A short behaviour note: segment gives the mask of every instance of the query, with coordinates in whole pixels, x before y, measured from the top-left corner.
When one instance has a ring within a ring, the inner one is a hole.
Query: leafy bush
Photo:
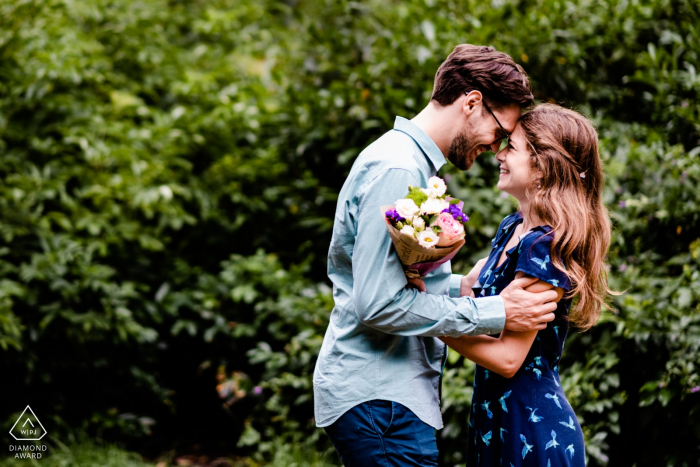
[[[412,116],[428,102],[435,70],[456,43],[489,44],[512,55],[529,72],[539,99],[573,106],[598,124],[607,176],[606,200],[616,229],[609,257],[611,284],[625,293],[616,299],[617,315],[608,314],[595,330],[569,338],[562,368],[563,385],[582,422],[591,465],[698,465],[700,438],[700,289],[699,94],[700,6],[691,0],[620,1],[495,0],[491,2],[437,0],[396,2],[212,0],[207,2],[27,0],[0,4],[0,236],[0,366],[13,379],[4,388],[6,404],[0,417],[8,429],[27,402],[57,436],[79,426],[145,452],[204,445],[207,450],[258,456],[256,462],[272,461],[287,444],[326,453],[331,447],[321,430],[313,429],[311,375],[332,305],[324,264],[337,195],[357,153],[392,126],[394,115]],[[484,255],[499,220],[514,209],[512,200],[495,192],[495,161],[483,159],[465,174],[446,168],[451,193],[467,202],[469,242],[452,267],[460,272]],[[443,383],[446,428],[438,435],[444,465],[461,463],[474,366],[452,353]]]

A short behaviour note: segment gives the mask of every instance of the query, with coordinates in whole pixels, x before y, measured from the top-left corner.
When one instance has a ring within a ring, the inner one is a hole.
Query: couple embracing
[[[584,116],[556,105],[542,104],[522,114],[534,103],[530,83],[523,69],[508,56],[489,47],[459,45],[438,69],[430,104],[410,121],[397,116],[394,128],[365,149],[356,160],[339,196],[328,260],[328,273],[333,285],[335,305],[314,372],[315,420],[329,435],[345,466],[436,466],[438,455],[435,430],[443,427],[440,409],[441,376],[449,347],[477,364],[468,438],[464,440],[468,466],[585,466],[584,440],[579,423],[562,390],[558,368],[570,322],[585,330],[596,322],[608,292],[603,260],[610,241],[610,226],[602,199],[603,178],[596,131]],[[467,275],[452,274],[449,261],[420,281],[408,283],[379,209],[404,197],[408,185],[423,186],[447,161],[467,171],[478,155],[491,150],[500,166],[499,189],[517,198],[520,209],[500,222],[489,257],[479,261]],[[500,143],[507,138],[508,145],[499,152]]]

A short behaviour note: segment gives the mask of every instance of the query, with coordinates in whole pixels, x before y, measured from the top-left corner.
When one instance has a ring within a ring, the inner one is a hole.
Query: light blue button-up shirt
[[[406,287],[407,281],[385,225],[380,206],[393,204],[407,194],[409,185],[427,187],[427,182],[445,163],[445,158],[434,142],[417,125],[397,116],[394,128],[368,147],[358,156],[339,195],[328,259],[328,275],[332,282],[335,304],[315,368],[313,379],[316,424],[320,427],[329,426],[348,410],[363,402],[376,399],[390,400],[403,404],[426,423],[437,429],[443,426],[440,410],[439,387],[446,354],[446,347],[436,336],[453,336],[499,333],[505,324],[505,310],[500,296],[473,299],[460,296],[461,275],[452,275],[449,261],[425,278],[427,294]]]

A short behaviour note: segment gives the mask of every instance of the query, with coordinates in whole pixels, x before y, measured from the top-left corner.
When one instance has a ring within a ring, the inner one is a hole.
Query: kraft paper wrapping
[[[381,214],[384,219],[394,246],[404,269],[405,275],[409,278],[423,278],[430,272],[436,270],[439,266],[453,258],[457,252],[465,243],[464,239],[446,247],[425,248],[418,243],[418,240],[407,235],[401,234],[399,230],[395,228],[385,216],[385,212],[395,207],[392,205],[381,206]]]

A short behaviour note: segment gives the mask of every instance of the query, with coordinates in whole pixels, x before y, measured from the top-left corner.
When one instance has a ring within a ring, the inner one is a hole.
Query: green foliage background
[[[292,442],[325,452],[331,445],[313,423],[311,375],[333,303],[324,264],[337,193],[358,152],[393,125],[394,115],[412,117],[428,102],[435,70],[457,43],[488,44],[512,55],[530,74],[538,99],[574,107],[596,121],[607,173],[606,200],[616,229],[609,257],[612,287],[627,291],[616,299],[617,315],[608,314],[592,332],[570,336],[562,369],[563,384],[584,428],[590,465],[699,466],[700,462],[700,283],[700,6],[695,0],[493,0],[359,1],[333,0],[1,0],[0,9],[0,363],[4,401],[0,415],[6,433],[28,403],[58,440],[81,428],[153,456],[166,449],[189,450],[191,446],[268,461]],[[484,254],[500,218],[513,210],[513,202],[495,191],[495,161],[483,159],[467,174],[448,169],[450,192],[466,201],[470,242],[459,254],[453,270],[464,271]],[[443,466],[462,463],[474,366],[451,353],[443,390],[446,428],[438,434]]]

